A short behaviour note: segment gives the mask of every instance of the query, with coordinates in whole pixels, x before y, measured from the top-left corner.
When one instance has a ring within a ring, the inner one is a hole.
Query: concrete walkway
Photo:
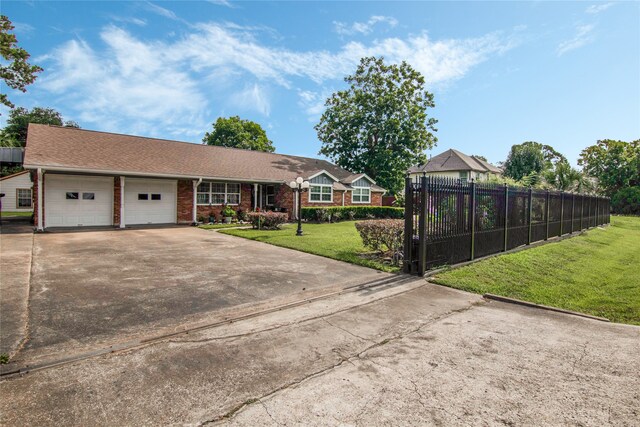
[[[3,223],[0,230],[0,353],[8,355],[12,357],[23,343],[27,335],[29,284],[34,234],[32,226],[28,222],[3,219]]]
[[[0,414],[5,425],[202,425],[220,423],[239,425],[582,425],[635,425],[640,413],[640,329],[484,300],[475,295],[418,281],[357,291],[215,328],[178,336],[142,347],[6,379],[0,382]]]

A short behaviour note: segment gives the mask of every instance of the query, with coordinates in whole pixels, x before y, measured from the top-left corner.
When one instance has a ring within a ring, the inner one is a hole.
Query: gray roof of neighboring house
[[[326,160],[198,144],[64,127],[35,124],[29,124],[24,161],[25,168],[40,168],[111,174],[162,176],[180,178],[199,178],[282,183],[292,181],[299,176],[308,177],[324,170],[341,181],[355,174]],[[378,186],[374,186],[373,191],[386,191]],[[335,185],[339,188],[351,189],[344,185]]]
[[[409,173],[429,173],[455,171],[470,171],[500,173],[501,171],[493,165],[476,157],[467,155],[455,149],[451,149],[431,158],[425,165],[414,166],[409,169]]]

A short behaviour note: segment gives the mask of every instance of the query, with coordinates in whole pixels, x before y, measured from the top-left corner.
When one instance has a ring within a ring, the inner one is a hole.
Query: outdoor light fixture
[[[301,223],[301,194],[309,189],[310,183],[306,181],[301,177],[297,177],[295,181],[291,181],[289,184],[290,187],[297,196],[297,206],[298,226],[296,234],[298,237],[303,235]]]

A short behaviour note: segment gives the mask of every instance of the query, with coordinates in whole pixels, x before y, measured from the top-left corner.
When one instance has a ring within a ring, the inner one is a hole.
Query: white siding
[[[33,211],[33,202],[31,208],[16,208],[17,201],[16,199],[17,189],[33,189],[33,184],[30,178],[30,174],[27,172],[10,178],[0,180],[0,193],[5,193],[5,197],[1,199],[2,206],[1,208],[3,212],[12,211],[17,211],[28,212]]]
[[[488,173],[484,172],[468,171],[448,171],[444,172],[427,173],[426,176],[433,176],[451,178],[457,179],[460,178],[460,172],[467,172],[467,174],[471,173],[471,176],[467,175],[467,179],[473,179],[476,181],[486,181],[488,178]],[[414,173],[409,176],[415,180],[416,177],[421,177],[423,173]]]

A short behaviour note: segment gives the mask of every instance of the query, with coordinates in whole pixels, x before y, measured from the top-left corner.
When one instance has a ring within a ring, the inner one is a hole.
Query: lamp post
[[[301,223],[301,194],[309,189],[310,183],[306,181],[301,177],[297,177],[295,181],[291,181],[289,184],[290,187],[297,196],[297,208],[298,226],[296,234],[298,237],[303,235]]]

